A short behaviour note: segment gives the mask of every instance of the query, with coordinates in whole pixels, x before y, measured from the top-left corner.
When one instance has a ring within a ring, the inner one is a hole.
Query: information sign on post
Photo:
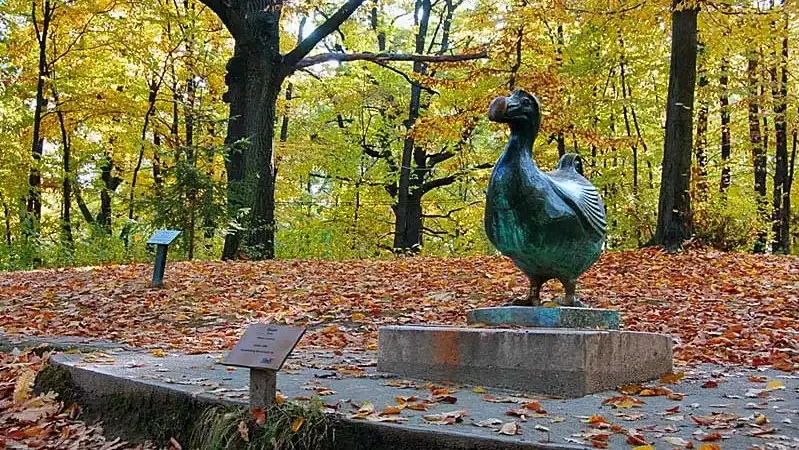
[[[276,392],[276,375],[289,355],[297,344],[304,333],[306,328],[301,328],[259,323],[250,324],[242,337],[231,352],[223,359],[222,364],[232,366],[245,367],[250,369],[250,408],[267,408],[274,403]]]
[[[159,287],[163,286],[163,279],[166,263],[168,246],[182,233],[178,230],[157,230],[150,238],[147,242],[148,245],[156,245],[156,256],[152,281],[152,287]]]

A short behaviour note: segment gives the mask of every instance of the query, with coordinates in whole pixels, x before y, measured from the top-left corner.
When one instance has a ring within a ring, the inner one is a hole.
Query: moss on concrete
[[[72,378],[69,369],[48,364],[38,373],[34,387],[34,393],[41,394],[51,392],[55,392],[59,394],[59,399],[63,402],[65,406],[69,406],[77,401],[79,394],[72,382]]]
[[[88,422],[102,421],[106,434],[135,442],[147,440],[158,442],[167,442],[172,436],[182,442],[187,442],[192,434],[194,426],[210,404],[199,400],[173,393],[168,390],[146,386],[136,389],[112,380],[97,380],[107,386],[100,392],[86,393],[73,380],[71,371],[67,368],[55,365],[48,365],[38,374],[35,388],[37,392],[45,393],[51,391],[58,393],[60,398],[67,406],[77,402],[82,407],[82,418]]]

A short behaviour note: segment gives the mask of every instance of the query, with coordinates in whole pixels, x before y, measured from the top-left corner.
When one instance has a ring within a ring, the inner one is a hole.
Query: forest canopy
[[[799,214],[791,208],[799,116],[796,5],[791,2],[660,0],[150,0],[0,0],[0,269],[138,261],[151,256],[144,242],[156,228],[184,230],[175,250],[182,258],[357,258],[401,254],[457,255],[493,253],[482,226],[485,190],[492,167],[507,140],[507,129],[486,120],[488,102],[517,88],[537,95],[545,115],[534,150],[537,165],[550,171],[566,151],[582,154],[587,178],[598,187],[607,208],[609,250],[661,244],[676,248],[688,239],[732,251],[788,253],[797,249]],[[677,220],[681,233],[669,234],[666,220]]]

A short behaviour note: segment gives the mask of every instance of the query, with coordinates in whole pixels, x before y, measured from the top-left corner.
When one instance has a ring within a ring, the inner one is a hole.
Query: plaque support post
[[[277,370],[250,368],[250,387],[249,391],[250,399],[250,409],[268,409],[274,403],[276,395],[276,382]]]
[[[152,282],[151,287],[163,287],[163,279],[164,275],[167,256],[168,245],[158,244],[157,247]]]

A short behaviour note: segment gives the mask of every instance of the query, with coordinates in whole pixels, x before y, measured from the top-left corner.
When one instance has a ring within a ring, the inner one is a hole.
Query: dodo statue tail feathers
[[[582,176],[585,176],[583,166],[582,159],[580,155],[576,153],[567,153],[562,156],[557,166],[557,170],[572,170]]]

